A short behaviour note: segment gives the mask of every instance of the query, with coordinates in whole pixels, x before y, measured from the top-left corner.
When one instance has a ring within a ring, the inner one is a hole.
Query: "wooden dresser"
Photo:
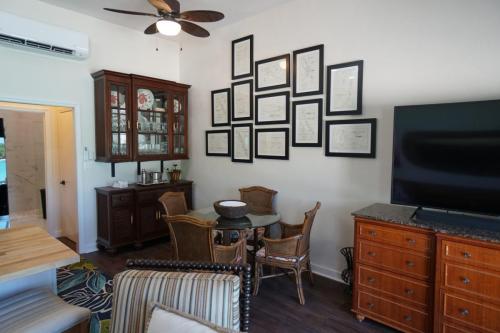
[[[413,208],[381,204],[376,204],[355,213],[355,233],[353,311],[360,321],[366,317],[405,332],[466,333],[489,333],[500,332],[500,232],[493,230],[483,230],[472,228],[464,228],[456,224],[434,223],[422,223],[411,219]]]

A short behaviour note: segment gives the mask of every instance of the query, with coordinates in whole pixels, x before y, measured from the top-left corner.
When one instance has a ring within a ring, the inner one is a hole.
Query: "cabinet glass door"
[[[187,133],[186,129],[187,125],[186,120],[185,100],[185,96],[181,94],[173,95],[173,105],[172,109],[173,119],[173,155],[183,155],[187,153],[186,144],[186,140],[185,140]]]
[[[149,157],[157,155],[168,155],[168,121],[167,112],[169,100],[166,92],[162,90],[139,88],[137,91],[136,102],[137,100],[137,152],[139,156],[145,157]]]
[[[110,88],[110,96],[111,118],[111,126],[112,140],[111,155],[114,157],[126,157],[129,155],[130,141],[128,137],[128,133],[130,128],[130,122],[127,101],[128,90],[126,86],[111,83]]]

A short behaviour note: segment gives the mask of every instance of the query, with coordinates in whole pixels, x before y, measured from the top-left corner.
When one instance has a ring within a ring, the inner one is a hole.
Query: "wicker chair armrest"
[[[242,261],[243,257],[243,252],[246,246],[245,247],[246,240],[243,238],[238,241],[230,245],[221,245],[215,244],[214,247],[215,262],[221,263],[232,264],[236,264]]]
[[[287,238],[293,236],[298,235],[302,233],[303,224],[289,224],[282,221],[280,221],[279,224],[281,228],[281,238]]]
[[[298,247],[300,241],[303,235],[296,235],[291,237],[279,239],[262,238],[265,248],[266,256],[275,256],[284,257],[282,256],[288,257],[297,255]]]

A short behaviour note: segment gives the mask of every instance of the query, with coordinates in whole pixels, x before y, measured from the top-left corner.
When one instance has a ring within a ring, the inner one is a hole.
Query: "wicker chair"
[[[188,210],[185,198],[184,192],[165,192],[158,200],[163,206],[167,215],[171,216],[183,214],[187,214]]]
[[[195,217],[184,215],[177,215],[173,216],[163,216],[168,225],[174,250],[175,260],[192,261],[212,262],[232,264],[238,264],[243,262],[244,257],[243,253],[246,247],[246,240],[243,238],[232,244],[227,246],[214,244],[213,235],[213,229],[218,222],[212,221],[207,221],[199,219]]]
[[[279,268],[292,270],[295,275],[299,300],[302,306],[305,302],[302,286],[301,274],[305,271],[309,271],[310,281],[312,284],[313,278],[311,269],[309,248],[310,246],[310,235],[315,216],[321,205],[318,201],[315,207],[305,213],[304,223],[297,225],[292,225],[280,222],[282,229],[281,239],[277,239],[263,238],[264,247],[257,252],[256,257],[255,282],[254,295],[258,294],[260,279],[278,276],[283,274],[265,276],[261,276],[262,266],[266,265]]]

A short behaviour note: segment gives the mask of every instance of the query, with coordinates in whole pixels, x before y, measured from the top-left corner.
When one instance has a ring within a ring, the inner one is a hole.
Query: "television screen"
[[[395,107],[394,130],[392,184],[391,203],[492,215],[500,215],[500,100],[489,101]]]

